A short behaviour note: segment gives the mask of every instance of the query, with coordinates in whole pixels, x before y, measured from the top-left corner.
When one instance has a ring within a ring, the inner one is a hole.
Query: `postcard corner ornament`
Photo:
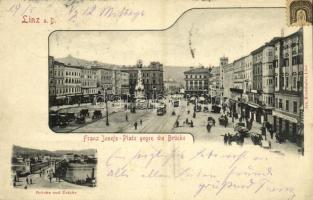
[[[297,26],[299,27],[312,25],[313,23],[313,5],[312,0],[286,0],[287,4],[287,14],[286,12],[287,20],[287,25],[290,26]]]

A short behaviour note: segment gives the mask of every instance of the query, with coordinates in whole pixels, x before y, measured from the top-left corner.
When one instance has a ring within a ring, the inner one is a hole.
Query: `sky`
[[[65,57],[71,55],[75,57],[92,61],[96,60],[101,62],[122,65],[134,65],[138,59],[142,59],[145,66],[152,61],[158,61],[167,66],[217,66],[219,63],[219,58],[225,56],[229,58],[230,62],[248,54],[266,42],[270,41],[274,37],[280,36],[283,30],[285,36],[298,30],[297,28],[286,28],[286,18],[285,9],[281,8],[266,8],[268,9],[257,8],[247,9],[201,9],[191,10],[182,15],[169,29],[158,31],[57,31],[51,34],[49,38],[49,55],[59,58]],[[194,53],[191,53],[191,48]]]

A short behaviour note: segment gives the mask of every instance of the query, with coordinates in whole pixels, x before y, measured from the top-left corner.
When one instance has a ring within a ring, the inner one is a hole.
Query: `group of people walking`
[[[134,126],[135,130],[137,130],[138,124],[137,120],[136,122],[135,120]],[[142,127],[143,122],[141,118],[139,121],[139,122]]]

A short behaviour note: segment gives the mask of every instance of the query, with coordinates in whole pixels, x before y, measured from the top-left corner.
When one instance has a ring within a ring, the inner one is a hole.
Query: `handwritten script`
[[[114,149],[108,155],[105,159],[105,164],[106,168],[105,172],[107,177],[121,181],[134,178],[137,181],[145,181],[150,179],[169,180],[174,181],[175,185],[183,184],[182,187],[187,188],[191,188],[191,198],[202,198],[213,195],[217,197],[226,194],[228,195],[232,193],[243,192],[253,199],[251,195],[261,195],[266,194],[268,198],[278,196],[281,198],[290,200],[296,197],[295,191],[293,187],[285,184],[275,182],[275,173],[279,174],[279,170],[274,170],[266,156],[261,156],[242,149],[234,151],[219,151],[208,148],[193,150],[184,149],[173,146],[167,149],[158,149],[153,147],[135,150],[131,152],[122,148]]]
[[[103,2],[99,2],[71,3],[62,5],[59,1],[59,4],[55,4],[44,2],[39,3],[30,1],[23,2],[14,3],[8,6],[6,10],[12,17],[16,17],[20,18],[23,23],[40,23],[46,20],[50,19],[49,24],[55,24],[55,21],[62,21],[75,23],[83,20],[94,19],[98,19],[103,20],[108,19],[117,21],[121,19],[127,19],[132,22],[140,18],[145,16],[145,10],[141,9],[134,8],[130,8],[126,6],[112,6],[108,4],[104,4]],[[48,12],[58,10],[58,12],[62,13],[62,17],[54,12]],[[50,22],[52,18],[54,23]]]

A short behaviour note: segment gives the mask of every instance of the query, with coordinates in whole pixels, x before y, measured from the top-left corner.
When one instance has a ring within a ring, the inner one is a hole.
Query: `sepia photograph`
[[[93,149],[71,150],[56,150],[36,149],[17,146],[13,146],[13,150],[11,162],[12,183],[14,188],[27,189],[51,188],[58,189],[81,189],[91,187],[96,187],[97,150]]]
[[[212,141],[227,145],[257,145],[266,149],[274,149],[279,152],[291,152],[303,154],[303,115],[304,111],[303,106],[303,29],[298,27],[286,27],[284,9],[270,8],[264,9],[260,8],[238,9],[192,9],[185,13],[169,28],[162,30],[124,31],[54,31],[49,38],[49,128],[56,133],[188,133],[193,135],[195,141]]]

